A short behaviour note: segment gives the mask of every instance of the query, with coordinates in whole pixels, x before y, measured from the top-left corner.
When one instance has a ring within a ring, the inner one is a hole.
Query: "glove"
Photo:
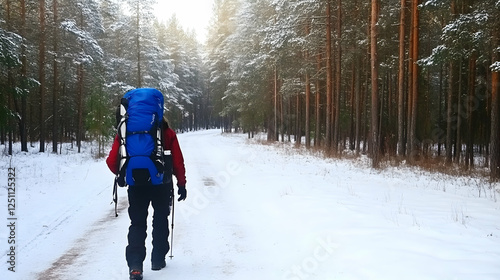
[[[126,187],[124,186],[126,185],[124,176],[121,176],[120,174],[117,174],[116,178],[115,176],[116,184],[117,182],[118,186],[122,187]]]
[[[178,194],[179,196],[178,201],[182,201],[186,199],[187,195],[187,191],[185,186],[178,186]]]

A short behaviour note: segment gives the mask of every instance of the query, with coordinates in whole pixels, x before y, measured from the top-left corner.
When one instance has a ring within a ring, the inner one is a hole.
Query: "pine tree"
[[[134,56],[136,63],[136,87],[142,87],[144,75],[142,72],[144,65],[144,56],[149,50],[150,52],[152,46],[151,41],[154,37],[153,34],[152,25],[147,23],[151,23],[154,17],[152,12],[154,4],[156,4],[156,0],[127,0],[126,2],[129,6],[129,11],[131,12],[132,28],[129,33],[133,36],[134,48]]]
[[[370,50],[371,58],[371,114],[371,144],[370,146],[372,162],[372,168],[379,168],[379,137],[378,106],[378,59],[377,47],[378,31],[377,27],[379,15],[379,0],[372,0],[371,13],[370,36],[371,46]]]

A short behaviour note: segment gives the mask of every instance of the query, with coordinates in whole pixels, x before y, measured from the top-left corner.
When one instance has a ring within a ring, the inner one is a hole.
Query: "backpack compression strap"
[[[128,100],[122,97],[121,103],[119,109],[119,121],[117,125],[118,135],[120,143],[119,150],[120,161],[119,162],[119,170],[114,180],[113,193],[113,201],[115,205],[115,217],[118,217],[117,209],[118,199],[118,195],[117,190],[118,186],[123,187],[125,186],[125,172],[128,161],[128,157],[125,146],[126,142],[126,125],[128,104]]]
[[[154,164],[156,168],[158,173],[163,173],[164,171],[163,149],[163,141],[162,124],[162,120],[160,119],[152,128],[150,132],[153,139],[156,139],[155,147],[150,157]]]
[[[127,111],[128,107],[128,99],[122,98],[120,106],[120,114],[121,118],[117,128],[120,143],[119,150],[120,161],[119,162],[119,171],[117,177],[118,183],[121,187],[125,187],[125,173],[128,162],[129,157],[126,148],[126,142],[127,128],[126,121],[128,117]]]

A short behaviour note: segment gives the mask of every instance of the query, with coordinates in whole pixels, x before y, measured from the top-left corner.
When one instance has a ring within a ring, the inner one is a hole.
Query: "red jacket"
[[[183,156],[175,132],[170,128],[168,128],[163,131],[164,147],[162,147],[166,150],[171,150],[173,167],[173,174],[177,177],[177,186],[185,186],[186,184],[185,169]],[[119,164],[119,153],[118,155],[120,145],[118,135],[117,135],[114,140],[111,150],[106,160],[106,162],[109,168],[114,174],[118,174]]]

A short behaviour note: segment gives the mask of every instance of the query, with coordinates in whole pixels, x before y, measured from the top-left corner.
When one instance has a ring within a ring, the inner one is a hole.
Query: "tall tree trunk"
[[[5,126],[0,126],[0,145],[4,145],[6,141],[6,133]]]
[[[468,168],[472,167],[474,162],[473,151],[474,130],[473,123],[474,119],[473,118],[473,107],[475,99],[475,88],[476,70],[475,72],[476,66],[476,57],[473,53],[472,56],[469,60],[469,69],[468,73],[469,77],[468,82],[468,96],[466,104],[466,108],[467,112],[466,114],[467,118],[467,142],[465,162],[466,167]]]
[[[310,109],[311,90],[310,77],[310,73],[307,71],[305,75],[305,128],[304,126],[305,132],[305,144],[306,148],[310,148],[310,144],[311,140],[310,135],[310,118],[311,114]],[[308,22],[305,27],[305,35],[309,35],[310,31],[310,27],[309,22]],[[304,54],[305,60],[309,62],[310,58],[309,52],[307,49]]]
[[[409,140],[410,144],[409,146],[410,148],[408,152],[410,162],[415,163],[418,151],[416,134],[417,116],[418,88],[418,64],[417,64],[419,49],[419,15],[418,8],[419,0],[412,0],[412,4],[411,11],[412,15],[411,20],[412,20],[411,27],[411,42],[412,46],[410,56],[411,78],[411,108],[410,129]]]
[[[342,40],[342,0],[337,0],[337,15],[336,38],[336,55],[337,57],[335,63],[335,102],[334,133],[333,146],[336,153],[338,152],[339,147],[340,134],[339,136],[340,116],[340,110],[341,80],[341,76],[342,48],[341,42]]]
[[[453,129],[454,125],[453,114],[453,105],[456,81],[456,63],[453,59],[449,64],[449,71],[447,99],[447,118],[446,155],[446,162],[449,166],[453,161],[453,145],[458,143],[453,143],[454,137],[454,133]],[[456,18],[457,10],[456,4],[455,0],[451,0],[450,7],[451,13],[453,18]]]
[[[316,82],[316,97],[315,101],[316,103],[315,108],[316,106],[315,113],[316,120],[315,129],[314,146],[317,147],[321,144],[321,137],[320,133],[321,121],[321,95],[320,86],[321,84],[320,79],[320,75],[319,74],[321,70],[321,55],[322,54],[318,53],[317,58],[317,72],[316,77],[317,75]]]
[[[138,88],[142,87],[142,83],[141,64],[141,60],[140,31],[140,1],[137,1],[137,16],[136,20],[137,28],[136,40],[137,56],[137,86]]]
[[[446,162],[448,165],[452,163],[453,157],[453,145],[452,141],[453,137],[453,119],[452,121],[453,113],[453,96],[455,84],[454,82],[455,76],[454,78],[455,70],[454,63],[452,60],[449,64],[449,68],[448,72],[449,72],[448,82],[447,103],[447,119],[446,126],[447,124],[446,135]]]
[[[310,114],[310,102],[311,92],[310,77],[309,73],[306,73],[305,82],[306,82],[305,99],[305,144],[306,148],[310,148]]]
[[[332,106],[332,60],[331,31],[331,2],[332,1],[328,0],[326,10],[326,104],[327,102],[326,111],[326,137],[325,142],[327,151],[331,148],[331,136]]]
[[[84,73],[83,66],[81,63],[78,67],[77,73],[78,79],[78,92],[77,99],[78,97],[77,106],[78,113],[77,116],[77,125],[76,138],[78,150],[78,153],[82,152],[81,151],[81,145],[83,134],[83,99],[84,101],[83,94],[83,77]]]
[[[292,117],[293,108],[292,110],[292,100],[294,100],[290,97],[289,97],[287,98],[286,99],[287,110],[286,113],[286,123],[285,123],[287,138],[287,142],[291,142],[291,134],[294,130],[292,126],[293,122]]]
[[[21,145],[21,151],[28,152],[27,141],[26,119],[27,117],[27,93],[25,90],[21,96],[21,103],[19,125]],[[20,35],[24,38],[26,38],[26,5],[25,0],[21,0],[20,2],[21,14],[20,12],[21,20]],[[21,46],[21,79],[26,81],[27,77],[27,62],[26,47],[24,43]]]
[[[370,156],[370,151],[368,150],[369,146],[369,141],[371,129],[371,125],[367,125],[370,123],[369,119],[372,115],[368,114],[370,102],[370,93],[371,91],[369,86],[368,86],[371,82],[371,63],[370,53],[371,45],[369,45],[366,54],[367,52],[366,60],[370,60],[370,62],[365,64],[370,65],[363,70],[365,74],[364,73],[364,78],[366,81],[362,84],[361,99],[362,108],[361,110],[363,117],[363,124],[362,128],[363,140],[363,144],[362,153],[364,154],[368,153]],[[370,36],[370,32],[371,26],[369,23],[367,26],[368,33],[367,31],[367,36]]]
[[[296,138],[295,136],[296,144],[300,146],[301,142],[301,134],[302,136],[301,129],[302,131],[301,122],[301,99],[301,95],[299,92],[296,97],[296,118],[295,123],[296,123],[295,127],[296,127],[295,131]]]
[[[78,110],[77,129],[77,133],[76,138],[77,142],[78,152],[79,154],[81,151],[81,145],[82,139],[84,135],[83,128],[83,118],[84,96],[83,88],[84,80],[84,71],[83,62],[79,63],[77,72],[78,84],[78,96],[77,94],[78,102]],[[84,20],[83,13],[84,12],[80,11],[80,26],[83,30],[84,24]],[[81,45],[82,50],[84,45]]]
[[[399,40],[399,57],[398,80],[398,145],[398,155],[402,157],[405,153],[404,132],[404,113],[405,87],[404,85],[405,73],[405,28],[406,0],[401,0],[400,17]]]
[[[498,96],[500,91],[500,72],[491,72],[491,121],[490,148],[490,177],[494,182],[500,178],[500,137],[499,133],[500,129],[499,100]],[[500,29],[495,29],[493,36],[493,45],[497,45],[500,44]],[[500,51],[494,51],[492,57],[492,61],[498,61],[500,58]],[[497,17],[497,23],[499,21]]]
[[[6,133],[5,126],[1,126],[0,129],[0,145],[5,145],[6,139]]]
[[[462,77],[463,73],[462,68],[462,58],[460,58],[458,68],[459,66],[458,75],[458,91],[457,112],[457,117],[456,126],[457,128],[456,133],[455,158],[455,162],[459,164],[461,159],[462,145],[462,136],[461,138],[462,130]]]
[[[356,60],[355,81],[356,79],[355,86],[355,99],[356,122],[355,127],[356,151],[356,155],[359,155],[360,151],[361,135],[361,112],[363,101],[361,87],[361,65],[360,67],[361,62],[361,58],[358,56],[354,59]]]
[[[9,140],[8,147],[8,155],[12,155],[13,153],[13,145],[14,139],[13,126],[13,122],[11,117],[9,117],[7,121],[7,131]],[[8,94],[7,97],[7,106],[8,108],[12,108],[12,103],[13,96],[10,94]]]
[[[274,130],[273,141],[279,141],[278,121],[278,76],[277,67],[275,64],[274,75]]]
[[[372,0],[371,5],[371,14],[370,35],[371,73],[371,108],[371,146],[372,168],[379,168],[379,152],[378,129],[378,64],[377,49],[378,31],[377,24],[378,20],[379,4],[379,0]]]
[[[284,97],[283,95],[279,95],[278,101],[279,103],[279,121],[280,123],[279,128],[281,136],[281,142],[284,142],[285,140],[285,129],[286,121],[287,121],[284,116],[285,108],[284,101],[285,103]]]
[[[356,150],[355,149],[355,123],[355,99],[356,93],[355,95],[356,73],[356,58],[355,56],[352,65],[351,82],[350,99],[349,104],[350,102],[350,114],[349,135],[349,149],[352,151]]]
[[[58,93],[59,89],[58,82],[58,61],[57,63],[58,55],[58,42],[59,38],[58,33],[59,28],[58,23],[58,6],[57,8],[58,0],[53,0],[53,8],[54,26],[53,51],[54,55],[53,62],[53,93],[52,97],[53,109],[53,114],[52,118],[53,122],[52,131],[52,152],[57,154],[58,134],[58,126],[59,128],[58,122],[59,118],[58,117],[58,107],[59,109],[58,102],[59,95]]]
[[[40,147],[40,152],[45,152],[45,118],[44,114],[45,108],[45,73],[44,69],[45,63],[45,27],[45,0],[40,0],[39,5],[40,13],[39,18],[40,28],[39,37],[40,35],[39,44],[39,70],[38,77],[40,85],[39,89],[40,102],[39,111]]]
[[[271,98],[273,105],[273,115],[269,117],[269,123],[268,130],[267,141],[279,141],[278,136],[279,138],[277,127],[277,117],[278,111],[277,113],[278,108],[277,101],[278,89],[277,72],[277,68],[275,64],[274,69],[274,71],[272,81],[272,90],[270,91],[272,95]]]
[[[437,153],[438,157],[441,157],[442,144],[442,136],[441,132],[442,126],[441,128],[442,120],[442,111],[443,91],[443,64],[440,65],[439,76],[439,84],[438,111],[438,126],[440,130],[440,132],[437,137],[438,147]]]
[[[386,132],[384,131],[385,127],[383,125],[384,116],[384,112],[387,112],[385,108],[384,107],[385,103],[384,101],[384,97],[388,83],[387,79],[383,77],[379,79],[383,82],[379,84],[378,97],[378,101],[379,99],[378,106],[378,134],[377,141],[379,144],[379,150],[380,156],[384,155],[386,152],[386,148],[387,148],[385,140]]]
[[[407,122],[406,135],[406,152],[408,160],[411,162],[411,158],[413,155],[413,148],[411,147],[412,143],[411,138],[412,140],[412,129],[411,125],[412,121],[413,96],[413,89],[412,85],[413,85],[412,81],[413,77],[412,56],[414,44],[413,43],[413,38],[412,34],[413,30],[411,27],[411,19],[410,22],[410,27],[409,44],[408,49],[409,47],[409,55],[408,59],[409,59],[408,65],[407,76],[407,99],[406,110],[407,108],[406,117]]]
[[[6,106],[7,111],[13,110],[15,102],[14,87],[15,87],[13,69],[11,65],[7,65],[7,102]],[[13,155],[13,147],[14,127],[12,117],[8,115],[7,120],[7,128],[9,136],[9,142],[8,155]],[[11,4],[10,0],[6,0],[6,25],[8,31],[12,31],[11,22]]]

